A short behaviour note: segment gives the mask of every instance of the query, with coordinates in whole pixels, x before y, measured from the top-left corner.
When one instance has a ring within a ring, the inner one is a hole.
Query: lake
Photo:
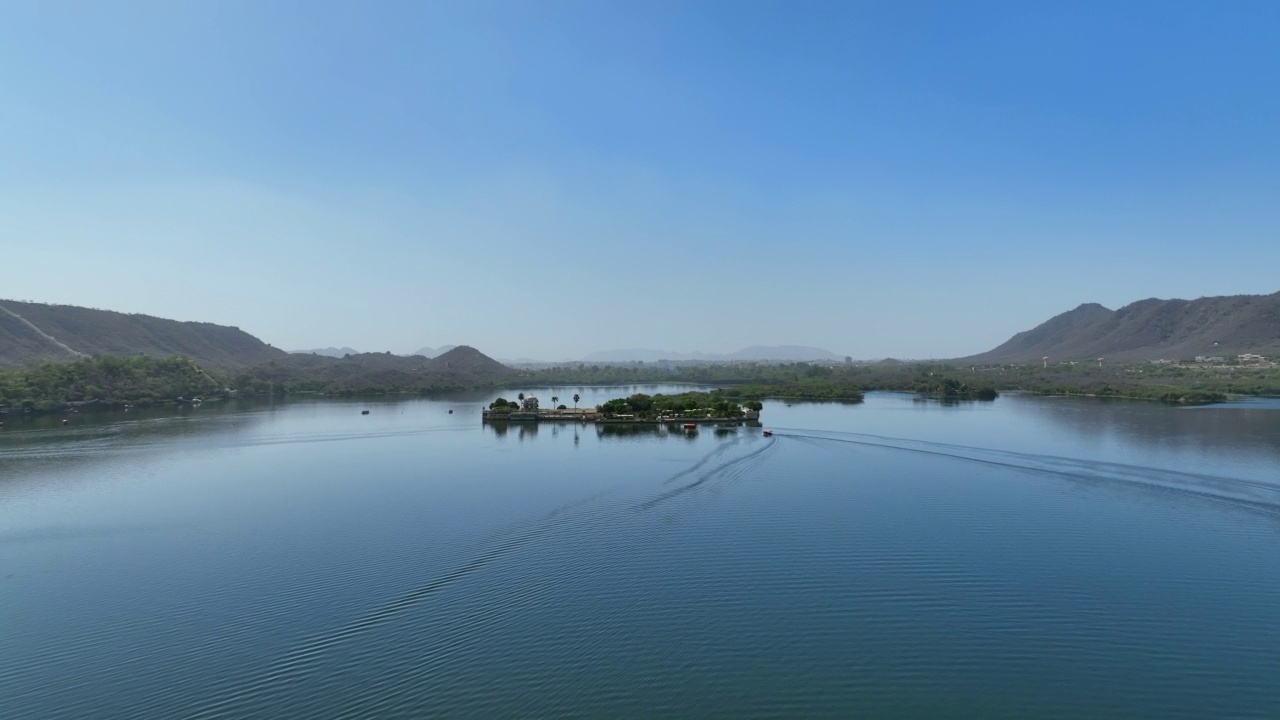
[[[0,435],[0,718],[624,717],[1097,718],[1280,718],[1280,402],[1263,400],[1193,409],[1125,401],[1005,396],[994,402],[946,404],[902,394],[872,393],[862,405],[767,401],[761,418],[772,439],[753,427],[702,427],[696,432],[575,425],[481,425],[480,407],[522,391],[590,404],[638,391],[679,390],[648,387],[526,389],[407,400],[244,402],[151,410],[10,421]]]

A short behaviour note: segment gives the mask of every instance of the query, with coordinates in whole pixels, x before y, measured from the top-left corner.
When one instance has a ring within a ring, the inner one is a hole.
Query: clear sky
[[[947,357],[979,352],[1084,301],[1115,307],[1143,299],[1280,291],[1280,5],[1276,2],[655,2],[282,2],[7,2],[0,4],[0,298],[65,303],[236,325],[286,350],[339,344],[378,352],[467,342],[494,356],[560,359],[618,346],[722,352],[753,344],[808,344],[859,357]]]

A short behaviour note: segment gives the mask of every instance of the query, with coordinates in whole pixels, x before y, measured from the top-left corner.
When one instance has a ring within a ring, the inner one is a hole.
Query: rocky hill
[[[991,351],[963,359],[964,362],[995,363],[1018,363],[1035,362],[1046,356],[1054,360],[1087,360],[1101,357],[1124,361],[1167,359],[1189,359],[1198,356],[1233,356],[1243,353],[1255,353],[1270,356],[1280,355],[1280,292],[1269,295],[1250,295],[1207,297],[1189,301],[1178,299],[1146,299],[1112,310],[1091,302],[1059,315],[1032,329],[1020,333]]]
[[[19,367],[43,360],[63,361],[102,355],[165,357],[180,355],[189,357],[204,366],[225,369],[238,368],[286,357],[286,353],[237,328],[198,322],[184,322],[137,314],[130,314],[72,306],[42,304],[0,300],[0,367]]]

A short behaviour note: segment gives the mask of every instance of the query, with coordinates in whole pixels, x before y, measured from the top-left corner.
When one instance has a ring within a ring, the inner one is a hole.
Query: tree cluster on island
[[[623,398],[612,399],[600,405],[599,410],[603,417],[608,418],[623,416],[649,420],[672,419],[690,419],[711,417],[720,418],[742,418],[747,410],[760,411],[764,405],[757,399],[740,401],[730,397],[724,392],[718,390],[709,392],[689,392],[671,395],[660,394],[650,395],[639,393]]]
[[[505,398],[499,397],[490,404],[488,409],[493,413],[504,414],[508,414],[519,410],[520,406],[519,402],[506,400]]]

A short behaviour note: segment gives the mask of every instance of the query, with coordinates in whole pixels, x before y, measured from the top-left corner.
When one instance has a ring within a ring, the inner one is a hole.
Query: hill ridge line
[[[4,312],[0,312],[0,367],[22,367],[45,360],[62,361],[107,355],[163,357],[186,356],[205,366],[221,369],[244,367],[275,358],[286,357],[286,353],[237,328],[205,322],[180,321],[145,315],[67,305],[16,301],[0,298]]]
[[[22,316],[10,310],[2,305],[0,305],[0,310],[22,323],[28,327],[40,336],[70,354],[80,358],[88,358],[92,356],[75,350],[69,346],[42,330],[37,326]]]
[[[1049,358],[1053,360],[1090,360],[1102,358],[1126,361],[1149,360],[1173,360],[1250,354],[1267,356],[1280,354],[1280,292],[1265,295],[1206,296],[1191,300],[1147,298],[1111,310],[1097,303],[1086,303],[1051,318],[1033,328],[1018,333],[994,349],[959,360],[967,363],[992,362],[1027,363]]]

